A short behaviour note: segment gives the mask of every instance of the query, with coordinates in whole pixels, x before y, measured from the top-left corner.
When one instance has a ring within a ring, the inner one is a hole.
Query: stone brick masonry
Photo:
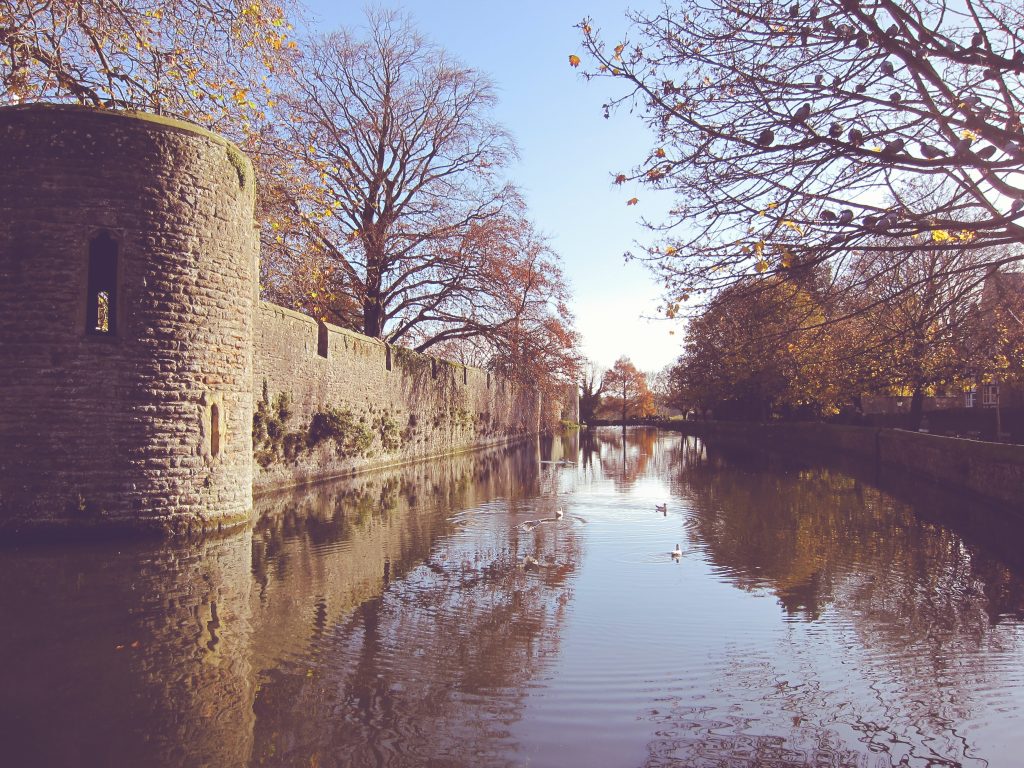
[[[189,124],[145,115],[128,115],[67,106],[35,105],[0,109],[0,532],[45,528],[120,528],[170,533],[208,530],[245,523],[251,517],[253,488],[280,487],[375,466],[496,444],[539,430],[539,399],[533,391],[518,391],[486,373],[398,349],[257,300],[258,235],[253,222],[254,182],[251,165],[231,143]]]

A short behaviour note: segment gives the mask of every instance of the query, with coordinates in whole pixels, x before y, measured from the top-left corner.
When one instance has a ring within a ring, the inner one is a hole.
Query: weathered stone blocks
[[[253,223],[254,177],[251,165],[233,145],[190,124],[160,118],[54,105],[0,107],[0,534],[23,529],[115,527],[169,533],[210,530],[249,521],[254,490],[293,485],[367,468],[495,445],[539,432],[540,404],[537,393],[480,371],[397,348],[257,300],[258,235]]]
[[[168,531],[215,527],[247,520],[251,511],[253,290],[259,246],[251,223],[254,195],[251,167],[230,143],[189,124],[147,116],[120,114],[66,106],[38,105],[0,108],[0,380],[0,526],[15,528],[31,525],[111,525]],[[248,172],[240,184],[239,161]],[[193,456],[206,459],[197,469]]]

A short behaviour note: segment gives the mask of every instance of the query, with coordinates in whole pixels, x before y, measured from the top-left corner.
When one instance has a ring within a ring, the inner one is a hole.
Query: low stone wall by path
[[[658,426],[709,439],[740,441],[783,451],[836,451],[875,461],[882,467],[911,473],[952,489],[965,491],[1024,514],[1024,446],[992,443],[899,430],[811,423],[755,424],[732,422],[662,422]]]

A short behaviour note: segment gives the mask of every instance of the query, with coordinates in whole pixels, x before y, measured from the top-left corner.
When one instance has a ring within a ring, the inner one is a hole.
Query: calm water
[[[472,454],[262,499],[253,531],[187,546],[32,547],[0,551],[0,765],[23,766],[676,766],[1015,766],[1024,762],[1024,576],[1012,539],[968,534],[971,509],[955,499],[892,487],[895,497],[842,472],[725,455],[692,439],[654,430],[609,430],[494,454]]]

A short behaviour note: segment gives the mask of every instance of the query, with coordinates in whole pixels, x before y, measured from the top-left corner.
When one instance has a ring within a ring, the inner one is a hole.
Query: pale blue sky
[[[581,53],[579,31],[573,27],[586,15],[612,39],[626,30],[624,0],[530,0],[507,4],[475,0],[380,2],[381,7],[400,7],[411,14],[420,30],[466,64],[491,75],[501,98],[495,116],[515,135],[522,159],[510,172],[511,180],[524,190],[534,220],[560,254],[575,298],[573,307],[584,342],[584,353],[606,368],[620,355],[629,355],[641,370],[656,371],[679,355],[682,327],[669,321],[644,321],[640,315],[654,316],[660,295],[651,275],[637,263],[624,264],[622,255],[636,241],[650,238],[637,222],[640,214],[656,216],[670,204],[668,200],[657,201],[649,190],[612,186],[610,173],[631,167],[651,150],[647,131],[636,118],[624,113],[603,120],[600,106],[612,91],[609,81],[586,82],[568,63],[570,53]],[[323,31],[364,24],[363,5],[314,0],[307,3]],[[626,201],[636,194],[641,204],[627,208]]]

